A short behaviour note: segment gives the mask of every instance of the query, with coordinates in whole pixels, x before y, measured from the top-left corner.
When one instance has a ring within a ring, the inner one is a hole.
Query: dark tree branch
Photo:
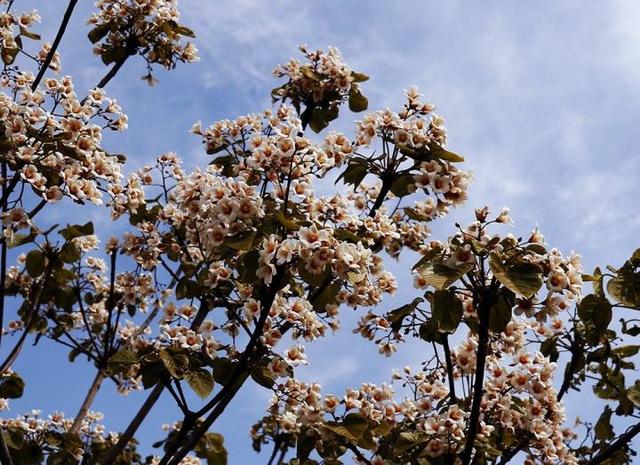
[[[606,448],[598,453],[590,460],[583,465],[597,465],[601,464],[608,459],[615,453],[627,445],[634,437],[640,433],[640,422],[630,428],[623,434]]]
[[[163,383],[158,383],[153,389],[124,432],[120,436],[117,443],[106,451],[104,455],[99,459],[98,464],[103,465],[112,464],[118,455],[126,446],[133,437],[144,420],[159,398],[165,387]],[[208,313],[210,307],[206,298],[201,301],[200,307],[189,329],[197,329],[201,324]]]
[[[78,0],[70,0],[66,10],[62,21],[50,50],[41,66],[35,79],[31,86],[31,90],[35,91],[42,80],[58,48],[61,41]]]
[[[200,417],[210,409],[213,409],[208,416],[189,436],[180,449],[173,454],[168,451],[158,465],[177,465],[195,446],[200,439],[217,419],[242,386],[248,377],[248,365],[261,336],[272,305],[279,290],[283,283],[284,273],[282,268],[277,271],[269,288],[263,289],[261,301],[261,313],[256,325],[254,332],[231,375],[230,380],[212,400],[195,414]]]
[[[483,393],[484,375],[489,339],[489,323],[490,311],[496,297],[495,285],[490,288],[479,294],[480,300],[478,307],[478,313],[479,321],[477,359],[470,416],[469,420],[465,446],[462,455],[462,465],[469,465],[474,445],[479,429],[479,422],[480,410]]]
[[[445,361],[446,365],[449,388],[450,394],[450,403],[454,404],[457,400],[455,388],[455,384],[453,376],[453,367],[448,339],[447,335],[443,333],[443,338],[442,343],[444,350]]]
[[[0,428],[0,463],[3,465],[13,465],[13,464],[4,435],[4,428]]]

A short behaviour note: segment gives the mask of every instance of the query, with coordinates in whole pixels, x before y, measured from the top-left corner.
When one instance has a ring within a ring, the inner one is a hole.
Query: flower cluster
[[[317,438],[316,446],[321,455],[323,449],[331,450],[331,441],[352,440],[362,446],[362,439],[355,440],[349,428],[358,421],[360,425],[358,438],[365,437],[364,430],[371,434],[373,442],[365,448],[384,455],[389,453],[389,442],[400,438],[420,444],[423,457],[437,457],[447,454],[460,454],[464,446],[469,414],[459,403],[446,402],[452,395],[446,382],[446,371],[442,368],[426,368],[415,373],[407,366],[402,373],[394,373],[394,380],[402,382],[403,387],[409,390],[410,395],[401,401],[396,401],[394,391],[390,386],[366,384],[357,389],[348,389],[342,398],[331,395],[321,396],[321,386],[291,379],[278,386],[268,415],[277,423],[280,434],[303,434]],[[479,431],[475,448],[491,456],[496,450],[501,450],[500,439],[507,436],[515,438],[523,434],[531,435],[528,452],[533,457],[545,457],[545,463],[578,463],[568,449],[567,443],[572,437],[571,431],[562,427],[565,420],[564,408],[557,400],[557,394],[552,385],[555,364],[539,353],[527,353],[525,333],[527,329],[522,323],[512,322],[501,338],[518,348],[515,352],[504,351],[497,347],[487,359],[488,375],[484,382]],[[471,335],[461,345],[453,349],[454,375],[455,380],[474,374],[477,343],[475,336]],[[253,438],[259,437],[265,420],[252,429]],[[405,463],[405,459],[394,457],[391,463]],[[402,448],[402,454],[410,448]]]
[[[122,161],[118,157],[110,155],[100,146],[104,129],[119,131],[126,129],[128,121],[116,101],[106,97],[101,89],[92,90],[87,99],[81,101],[77,98],[71,78],[47,79],[43,90],[31,91],[30,86],[34,79],[31,73],[18,73],[4,78],[1,84],[6,93],[0,94],[0,113],[3,122],[0,134],[1,142],[6,149],[4,158],[15,173],[12,183],[22,182],[31,188],[46,201],[53,202],[67,196],[78,202],[88,201],[100,205],[104,184],[116,184],[120,181]],[[52,110],[45,110],[45,104],[50,104]]]
[[[280,100],[285,101],[289,99],[298,111],[303,103],[309,112],[315,108],[330,115],[328,119],[336,118],[339,105],[348,98],[353,111],[360,111],[366,108],[366,99],[361,95],[357,84],[368,79],[366,75],[352,71],[344,61],[338,49],[330,47],[326,53],[321,50],[310,51],[305,44],[298,47],[308,61],[304,63],[292,58],[288,63],[275,67],[273,74],[277,77],[286,77],[289,82],[271,91],[274,101]],[[360,108],[360,104],[364,104],[364,108]],[[323,121],[323,127],[327,125]]]
[[[464,160],[459,156],[444,149],[446,134],[442,118],[433,113],[433,105],[423,102],[416,88],[406,91],[407,101],[399,113],[387,110],[370,113],[357,123],[355,141],[351,143],[343,134],[330,133],[325,139],[324,150],[327,155],[336,165],[346,161],[349,165],[343,176],[346,182],[354,185],[355,189],[348,194],[351,202],[362,211],[370,210],[381,195],[383,199],[398,198],[397,205],[389,214],[397,227],[398,237],[386,239],[384,245],[387,252],[396,258],[404,246],[417,251],[422,250],[430,233],[428,222],[449,212],[450,207],[462,204],[467,198],[467,190],[471,177],[469,173],[458,168],[453,164]],[[426,194],[421,198],[415,198],[412,205],[401,207],[402,198],[417,193]],[[365,178],[369,172],[380,179],[374,184],[366,183]],[[370,155],[367,150],[375,150]],[[383,155],[375,155],[380,150]]]
[[[19,14],[14,14],[8,9],[0,14],[0,57],[5,65],[12,65],[16,59],[17,55],[21,52],[26,56],[32,59],[39,65],[43,64],[50,52],[51,48],[51,44],[44,42],[40,45],[40,49],[33,55],[23,51],[24,45],[24,39],[29,39],[39,41],[41,37],[30,29],[36,24],[40,22],[40,16],[36,10]],[[56,73],[61,69],[59,53],[55,52],[51,57],[48,67]],[[5,68],[2,73],[6,75],[7,69]],[[4,0],[0,5],[7,4]]]
[[[88,34],[91,41],[96,44],[94,51],[105,63],[116,62],[137,53],[147,61],[149,68],[148,81],[153,84],[149,65],[156,63],[172,70],[178,62],[192,63],[199,60],[196,48],[192,42],[182,43],[182,37],[195,37],[191,30],[179,24],[180,14],[177,7],[177,0],[134,0],[99,0],[94,4],[99,10],[91,16],[87,22],[95,28]]]
[[[10,451],[30,451],[33,463],[39,463],[44,459],[44,455],[51,457],[50,461],[64,459],[72,463],[81,461],[85,455],[85,444],[114,444],[117,440],[117,435],[113,433],[106,433],[104,425],[100,423],[104,417],[103,413],[89,411],[77,430],[79,436],[76,440],[69,437],[63,440],[73,425],[75,419],[65,417],[63,413],[56,412],[44,418],[39,410],[33,410],[28,413],[14,418],[5,418],[0,420],[3,431],[11,431],[11,440],[8,444]],[[43,447],[43,437],[47,437],[46,447]]]

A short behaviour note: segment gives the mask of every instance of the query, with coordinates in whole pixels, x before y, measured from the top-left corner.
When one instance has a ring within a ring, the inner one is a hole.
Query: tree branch
[[[462,456],[462,465],[469,465],[476,437],[479,430],[479,422],[480,410],[483,393],[484,375],[489,339],[489,324],[490,310],[493,305],[495,298],[495,291],[492,286],[481,294],[478,310],[478,316],[480,321],[478,339],[477,359],[473,392],[473,396],[465,446]]]
[[[0,463],[3,465],[13,465],[13,464],[4,435],[4,428],[0,427]]]
[[[249,375],[247,367],[261,336],[272,305],[281,286],[284,275],[282,268],[277,271],[269,288],[263,290],[261,301],[261,313],[254,331],[231,376],[230,380],[214,398],[195,414],[199,417],[212,408],[214,408],[209,415],[189,436],[182,447],[173,454],[169,450],[157,465],[177,465],[195,446],[201,437],[207,432],[209,428],[217,419],[242,386]]]
[[[442,343],[444,351],[447,373],[450,395],[450,403],[454,404],[457,400],[455,389],[455,384],[453,376],[453,367],[448,339],[447,335],[443,333],[443,338]]]
[[[634,437],[640,433],[640,422],[630,428],[616,440],[603,450],[597,454],[590,460],[583,465],[597,465],[601,464],[612,456],[616,452],[629,443]]]
[[[35,91],[40,83],[54,56],[58,48],[61,41],[78,0],[70,0],[59,28],[53,43],[44,61],[40,67],[37,75],[31,86],[31,90]]]
[[[86,415],[94,400],[105,377],[103,369],[99,369],[79,410],[69,431],[69,433],[74,434],[78,432]]]
[[[148,414],[159,398],[165,387],[163,383],[158,383],[153,389],[124,432],[120,436],[117,443],[106,451],[104,455],[97,463],[101,465],[105,465],[113,463],[118,455],[126,446],[133,437]],[[189,329],[197,329],[203,321],[209,310],[209,304],[206,299],[203,299],[199,309]]]

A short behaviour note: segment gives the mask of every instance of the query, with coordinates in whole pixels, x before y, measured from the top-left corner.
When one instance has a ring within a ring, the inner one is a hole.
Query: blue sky
[[[196,119],[206,123],[264,109],[270,105],[269,90],[278,84],[271,74],[273,66],[297,55],[297,45],[304,42],[312,48],[339,47],[350,66],[372,77],[363,87],[373,109],[400,106],[403,89],[416,84],[446,119],[451,149],[464,155],[474,176],[468,204],[434,226],[434,238],[444,239],[456,221],[467,223],[473,208],[488,204],[495,210],[508,205],[516,222],[512,233],[525,236],[537,222],[550,243],[567,252],[573,249],[582,253],[587,271],[599,264],[619,264],[639,245],[640,207],[638,199],[640,94],[640,3],[594,1],[482,2],[291,0],[182,0],[183,23],[195,29],[202,62],[194,65],[182,65],[169,74],[158,69],[159,84],[151,89],[139,78],[144,72],[143,62],[132,59],[106,91],[117,98],[130,118],[128,132],[106,139],[109,150],[127,154],[131,170],[167,151],[176,151],[192,166],[209,163],[197,139],[187,132]],[[418,364],[426,347],[407,345],[389,360],[379,357],[375,346],[350,332],[359,315],[345,310],[342,332],[307,348],[312,366],[299,371],[300,377],[321,382],[328,392],[340,393],[346,387],[366,381],[388,381],[392,368]],[[28,347],[16,368],[33,380],[24,399],[12,403],[12,415],[38,406],[46,413],[59,408],[71,416],[81,401],[79,394],[94,376],[84,363],[68,364],[65,351],[52,346],[45,361],[37,349]],[[269,395],[264,389],[251,387],[241,393],[216,429],[226,436],[232,464],[266,462],[251,451],[247,429],[262,413]],[[99,59],[92,57],[84,23],[91,5],[87,0],[80,5],[62,45],[63,69],[75,78],[79,92],[96,84],[105,71]],[[121,428],[147,394],[134,393],[124,399],[103,388],[94,407],[105,412],[108,428]],[[41,11],[43,36],[52,38],[66,4],[65,0],[18,1],[16,8],[34,6]],[[179,411],[165,398],[143,427],[140,438],[148,443],[161,437],[160,424],[176,419]],[[79,208],[52,212],[49,221],[72,221],[91,216],[100,225],[111,227],[107,212]],[[356,116],[345,111],[336,127],[349,134]],[[402,290],[412,289],[407,272],[394,264]],[[569,402],[569,418],[584,414],[578,407],[583,396]]]

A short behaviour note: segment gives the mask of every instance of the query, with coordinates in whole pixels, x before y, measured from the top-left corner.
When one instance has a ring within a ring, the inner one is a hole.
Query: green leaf
[[[490,259],[490,268],[496,278],[506,287],[515,293],[528,299],[532,298],[538,291],[542,285],[543,281],[539,267],[533,263],[521,262],[512,264],[507,269],[498,254],[491,254]]]
[[[505,330],[512,317],[512,307],[503,295],[500,295],[490,310],[489,319],[489,329],[495,333],[499,333]]]
[[[438,324],[433,319],[429,319],[427,322],[420,325],[419,330],[419,335],[421,339],[427,342],[434,342],[439,344],[443,343],[445,335],[444,335],[439,331]]]
[[[409,218],[416,221],[426,222],[431,221],[430,217],[419,213],[417,212],[419,211],[414,208],[410,207],[404,207],[404,212],[407,216]]]
[[[77,237],[85,236],[94,234],[94,226],[92,222],[88,222],[83,225],[68,225],[64,229],[60,230],[60,234],[65,240],[69,241]]]
[[[432,247],[429,251],[425,253],[419,261],[412,267],[412,271],[421,269],[425,267],[436,257],[443,251],[440,247]]]
[[[544,356],[549,357],[551,362],[556,362],[559,357],[559,352],[557,348],[557,337],[551,337],[543,341],[540,347],[540,351]]]
[[[405,174],[398,177],[392,182],[390,190],[394,195],[398,197],[402,197],[406,196],[410,194],[409,186],[414,185],[414,176],[410,174]]]
[[[60,258],[66,263],[74,263],[80,260],[82,255],[82,252],[79,246],[73,242],[67,242],[63,247],[60,253]]]
[[[210,362],[210,365],[213,369],[213,377],[216,382],[224,386],[226,386],[231,380],[231,375],[234,371],[236,364],[227,358],[219,357]]]
[[[257,235],[257,232],[254,231],[247,233],[225,240],[225,245],[234,249],[241,251],[249,251],[252,247]]]
[[[170,354],[168,350],[162,349],[159,353],[160,358],[168,372],[175,378],[180,379],[184,376],[185,370],[188,365],[188,359],[186,355],[182,354]]]
[[[316,133],[320,133],[323,129],[327,127],[331,121],[335,120],[338,116],[338,111],[339,111],[337,107],[333,107],[329,109],[314,107],[311,111],[311,117],[309,121],[309,125],[312,130]]]
[[[339,176],[337,180],[343,179],[345,184],[352,184],[356,189],[369,172],[368,167],[366,164],[358,162],[350,162],[344,172]]]
[[[298,273],[301,278],[307,283],[317,288],[321,286],[329,277],[331,273],[330,267],[328,265],[321,273],[313,273],[309,272],[303,264],[298,265]]]
[[[616,347],[613,351],[614,354],[622,358],[630,357],[637,354],[640,350],[640,345],[626,345],[624,346]]]
[[[359,242],[363,239],[361,237],[345,228],[338,228],[333,231],[333,235],[335,239],[348,242],[355,243]]]
[[[429,145],[430,152],[433,157],[443,160],[451,162],[463,162],[464,158],[456,153],[446,150],[433,141]]]
[[[454,292],[450,290],[438,290],[433,294],[432,307],[432,318],[438,325],[440,331],[448,333],[453,333],[458,327],[462,319],[463,313],[463,309],[462,302],[456,297]]]
[[[206,398],[212,391],[214,387],[214,381],[212,375],[208,370],[202,368],[189,372],[184,376],[187,382],[194,392],[202,399]]]
[[[32,250],[27,254],[26,259],[25,265],[27,272],[30,276],[34,278],[40,276],[44,272],[45,260],[44,254],[39,250]]]
[[[20,27],[20,35],[21,35],[30,39],[35,40],[41,40],[41,36],[40,35],[27,30],[23,27]]]
[[[584,297],[578,306],[577,312],[579,317],[583,322],[592,324],[598,332],[598,334],[602,334],[607,328],[612,318],[612,307],[610,302],[605,298],[591,294]]]
[[[1,52],[1,56],[2,60],[6,65],[10,65],[14,62],[17,55],[19,51],[19,48],[15,47],[17,48],[2,47]]]
[[[177,33],[185,37],[194,38],[196,37],[195,33],[189,28],[181,25],[177,25],[174,29]]]
[[[352,81],[357,83],[366,81],[370,78],[366,74],[358,72],[352,71],[351,74]]]
[[[391,323],[391,328],[395,331],[399,331],[402,325],[403,320],[412,313],[416,309],[417,305],[424,300],[421,298],[416,298],[411,302],[391,311],[386,315],[386,319]]]
[[[207,465],[227,465],[228,454],[226,449],[224,446],[224,439],[221,434],[212,432],[207,432],[198,442],[194,448],[194,451],[197,457],[201,458],[206,460]]]
[[[632,264],[629,260],[623,267],[618,270],[616,277],[610,280],[607,284],[607,292],[619,303],[626,306],[640,309],[640,272],[635,272]]]
[[[399,434],[397,441],[395,441],[393,451],[395,455],[400,455],[414,447],[420,444],[424,443],[428,441],[428,437],[423,433],[419,432],[408,431],[404,431]]]
[[[250,371],[250,375],[253,380],[258,384],[268,389],[271,389],[275,383],[275,380],[272,375],[270,371],[265,364],[259,364],[253,366]]]
[[[14,373],[14,374],[0,378],[0,398],[5,398],[14,399],[19,398],[23,395],[25,384],[22,378],[18,375]]]
[[[361,112],[367,110],[368,106],[368,100],[361,92],[357,84],[353,84],[349,91],[349,100],[348,102],[350,110],[354,112]]]
[[[342,286],[342,281],[336,280],[328,286],[312,301],[313,309],[319,312],[324,312],[327,305],[337,304],[336,298]]]
[[[606,406],[603,412],[596,423],[594,430],[597,439],[604,440],[609,440],[614,438],[615,436],[613,428],[611,424],[611,416],[613,412],[609,406]]]
[[[640,385],[637,381],[635,384],[628,389],[626,395],[629,400],[637,407],[640,407]]]
[[[139,361],[138,357],[136,352],[130,349],[123,348],[121,349],[109,358],[109,362],[118,364],[127,365],[132,365],[138,363]]]
[[[281,211],[279,211],[275,213],[275,217],[281,225],[285,227],[288,231],[297,231],[301,228],[300,224],[299,224],[292,220],[285,217],[284,213]]]
[[[427,284],[438,290],[442,290],[447,288],[454,283],[468,272],[472,270],[474,266],[473,264],[464,264],[454,267],[438,263],[429,263],[419,269],[419,272],[425,280]]]
[[[343,421],[339,423],[337,422],[328,422],[325,426],[326,428],[339,435],[347,438],[352,441],[357,443],[362,437],[365,432],[369,427],[369,424],[366,418],[357,413],[350,413],[344,417]]]
[[[95,27],[88,33],[88,37],[90,41],[94,44],[98,42],[104,38],[108,34],[110,30],[110,23],[104,23]]]

